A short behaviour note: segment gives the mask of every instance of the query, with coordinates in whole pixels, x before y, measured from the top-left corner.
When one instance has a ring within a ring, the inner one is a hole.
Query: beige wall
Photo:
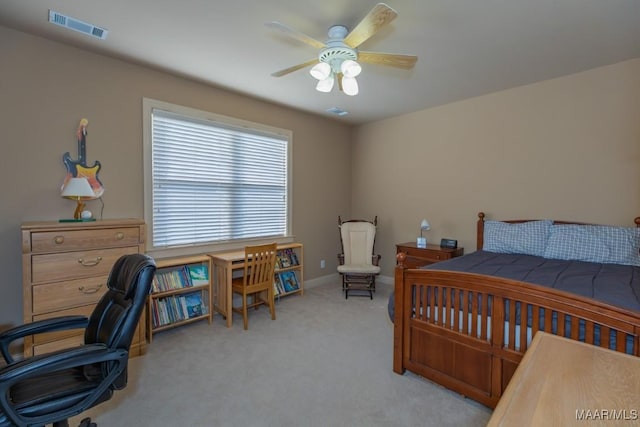
[[[99,175],[106,189],[104,218],[143,217],[142,149],[142,97],[147,97],[292,130],[294,136],[293,221],[296,240],[305,244],[305,277],[311,279],[335,272],[338,241],[336,217],[380,217],[376,247],[383,256],[383,275],[392,275],[396,242],[415,240],[421,218],[428,218],[433,228],[426,235],[434,243],[442,237],[457,238],[469,251],[474,249],[476,211],[483,210],[492,218],[561,218],[629,226],[640,211],[640,59],[447,105],[365,125],[355,129],[328,120],[136,65],[26,35],[0,26],[0,127],[2,152],[0,222],[0,327],[22,322],[20,222],[31,220],[54,220],[71,215],[73,204],[57,196],[65,171],[61,159],[64,152],[76,153],[75,130],[81,117],[89,118],[88,161],[100,160],[103,167]],[[319,270],[319,259],[327,260],[326,270]]]
[[[352,214],[364,217],[379,216],[379,232],[376,247],[383,256],[383,275],[392,275],[396,243],[415,240],[421,219],[426,216],[433,228],[426,235],[431,242],[438,243],[442,237],[458,239],[467,251],[475,250],[475,223],[477,211],[484,211],[492,219],[549,218],[632,226],[634,217],[640,216],[640,58],[560,78],[537,83],[365,125],[358,129],[353,143]]]
[[[264,102],[150,69],[23,34],[0,26],[0,126],[2,150],[0,224],[0,327],[22,322],[21,254],[20,223],[33,220],[55,220],[71,216],[74,204],[59,197],[59,188],[65,173],[61,155],[69,150],[74,158],[77,154],[75,132],[80,118],[88,117],[87,161],[101,161],[100,178],[104,186],[104,218],[143,217],[142,134],[142,98],[147,97],[286,129],[293,130],[293,226],[296,240],[305,244],[306,278],[313,278],[334,272],[339,242],[335,216],[350,214],[350,142],[353,129],[338,122]],[[327,269],[319,270],[320,259],[327,259]],[[90,202],[90,210],[99,211],[99,202]]]

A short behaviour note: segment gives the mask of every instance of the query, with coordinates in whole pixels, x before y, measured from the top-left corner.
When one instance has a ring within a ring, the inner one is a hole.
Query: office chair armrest
[[[344,265],[345,259],[345,258],[343,253],[339,254],[338,255],[338,259],[339,265]]]
[[[65,316],[42,320],[18,326],[7,330],[0,333],[0,351],[7,364],[15,362],[9,351],[9,345],[14,341],[25,337],[31,335],[61,330],[86,328],[89,319],[85,316],[76,315],[78,316]]]
[[[379,266],[380,258],[381,260],[381,255],[378,255],[374,254],[373,256],[372,254],[372,264],[375,266]]]
[[[123,349],[109,349],[103,344],[90,344],[36,356],[16,362],[0,369],[0,411],[4,413],[8,419],[17,425],[37,425],[46,422],[38,419],[38,416],[30,417],[18,414],[9,399],[9,390],[15,384],[30,378],[57,371],[98,363],[111,361],[116,364],[109,374],[112,380],[102,381],[105,385],[100,387],[94,392],[90,393],[85,399],[97,399],[106,389],[122,372],[126,367],[128,359],[128,351]],[[69,408],[65,408],[61,414],[61,418],[67,418]],[[55,414],[48,413],[46,420],[55,419]],[[82,403],[77,403],[73,406],[78,406]]]

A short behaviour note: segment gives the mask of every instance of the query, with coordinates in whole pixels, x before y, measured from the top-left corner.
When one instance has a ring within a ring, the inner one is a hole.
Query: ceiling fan
[[[358,94],[358,88],[356,77],[361,71],[360,63],[368,63],[389,66],[404,69],[411,69],[417,61],[417,56],[360,51],[356,48],[371,37],[380,29],[392,21],[397,16],[397,12],[384,3],[379,3],[349,32],[346,26],[336,25],[329,28],[327,41],[323,43],[305,34],[290,28],[276,21],[268,23],[267,26],[281,31],[285,34],[320,50],[318,58],[272,73],[273,77],[280,77],[296,71],[313,65],[310,74],[318,80],[316,90],[323,92],[331,92],[336,79],[341,91],[350,96]]]

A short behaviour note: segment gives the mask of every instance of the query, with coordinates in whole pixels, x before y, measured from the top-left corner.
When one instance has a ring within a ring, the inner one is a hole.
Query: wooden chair
[[[276,319],[274,300],[274,272],[276,260],[276,243],[271,244],[252,246],[245,246],[244,276],[233,279],[232,284],[232,292],[242,295],[242,306],[238,307],[232,307],[232,311],[242,314],[244,323],[244,330],[248,329],[248,307],[255,307],[257,310],[261,304],[266,304],[269,308],[272,320]],[[251,296],[251,302],[247,301],[249,296]]]
[[[338,216],[342,251],[338,256],[339,265],[337,269],[342,277],[342,288],[347,299],[350,291],[364,291],[372,298],[375,291],[375,278],[380,272],[379,261],[382,256],[374,254],[374,249],[377,221],[377,215],[373,221],[361,220],[353,220],[343,221]]]

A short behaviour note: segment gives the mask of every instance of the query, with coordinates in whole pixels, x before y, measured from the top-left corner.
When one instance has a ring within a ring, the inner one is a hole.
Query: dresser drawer
[[[33,313],[37,314],[85,305],[97,303],[107,289],[107,283],[108,275],[60,282],[43,284],[33,286]]]
[[[85,277],[108,275],[116,260],[123,255],[128,254],[138,253],[138,246],[130,247],[103,249],[84,251],[55,253],[51,254],[33,255],[31,260],[32,266],[32,282],[36,283],[53,282],[68,279],[73,279]]]
[[[430,244],[426,245],[426,247],[417,247],[416,242],[406,242],[408,243],[397,244],[397,253],[404,253],[406,256],[404,260],[404,265],[408,268],[413,269],[423,267],[435,263],[451,259],[460,256],[464,254],[464,248],[443,248],[439,246]]]
[[[34,344],[39,345],[73,337],[79,337],[81,343],[84,336],[84,329],[71,329],[45,333],[34,335]],[[77,307],[72,309],[62,310],[56,312],[33,316],[33,321],[66,316],[81,315],[89,317],[95,307],[94,305],[85,305],[87,306]]]
[[[124,227],[120,228],[93,229],[83,230],[67,230],[35,232],[31,234],[31,253],[44,253],[83,250],[95,248],[137,245],[141,238],[139,227]]]
[[[451,253],[448,253],[436,250],[432,250],[423,248],[411,248],[403,247],[401,251],[406,253],[408,258],[417,258],[433,262],[436,262],[452,258]]]
[[[84,336],[81,334],[77,334],[72,336],[54,341],[49,342],[42,344],[38,344],[34,345],[33,350],[34,355],[38,355],[50,353],[54,351],[80,346],[84,343]]]

